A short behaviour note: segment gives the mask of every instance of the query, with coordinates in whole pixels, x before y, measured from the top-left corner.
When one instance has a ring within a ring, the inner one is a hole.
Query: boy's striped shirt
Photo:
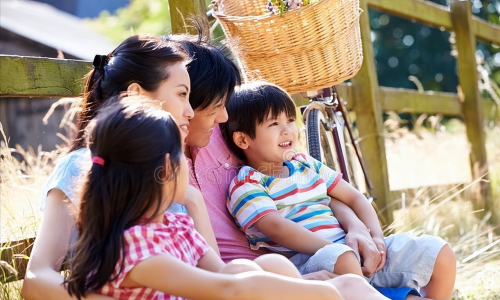
[[[313,232],[334,242],[344,237],[345,233],[334,216],[329,206],[330,198],[327,194],[341,180],[342,175],[309,156],[301,153],[295,155],[291,160],[283,163],[289,168],[289,177],[281,178],[265,175],[248,166],[242,167],[238,175],[231,183],[228,195],[228,209],[247,236],[251,248],[255,250],[261,247],[266,247],[280,253],[295,254],[296,252],[285,248],[273,242],[252,225],[262,217],[270,213],[278,213],[284,217],[299,224]]]

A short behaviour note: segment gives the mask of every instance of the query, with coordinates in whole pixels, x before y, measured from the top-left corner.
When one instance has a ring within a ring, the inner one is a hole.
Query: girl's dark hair
[[[226,107],[228,114],[228,122],[219,125],[226,143],[230,149],[240,160],[246,160],[243,150],[236,145],[233,140],[233,132],[243,132],[253,139],[256,135],[256,126],[263,123],[269,114],[275,119],[278,115],[284,112],[290,118],[296,119],[296,108],[294,102],[286,91],[276,85],[266,82],[258,81],[243,85],[235,90],[229,102]]]
[[[168,67],[176,63],[185,61],[187,57],[177,43],[173,43],[164,37],[153,35],[135,35],[124,40],[117,48],[107,55],[108,63],[102,68],[93,68],[84,78],[86,82],[84,89],[82,108],[77,124],[78,130],[77,135],[70,148],[69,152],[76,150],[84,146],[83,134],[85,128],[89,122],[95,116],[97,111],[106,100],[127,90],[128,86],[133,83],[139,84],[143,89],[153,92],[158,88],[162,81],[166,80],[169,76]]]
[[[187,70],[190,76],[191,88],[189,100],[193,110],[198,109],[202,110],[215,103],[223,101],[227,104],[236,86],[241,84],[241,77],[238,68],[232,60],[228,58],[231,55],[229,49],[223,46],[215,46],[210,43],[210,29],[206,21],[202,18],[195,18],[191,19],[198,32],[198,36],[188,35],[179,35],[171,36],[171,39],[178,42],[189,56],[190,61],[187,65]]]
[[[94,291],[113,279],[113,272],[118,262],[123,266],[124,258],[123,232],[133,225],[142,224],[163,213],[162,207],[162,184],[172,179],[176,185],[182,153],[181,140],[179,129],[169,113],[162,111],[160,105],[153,106],[151,101],[145,102],[144,97],[133,96],[124,101],[118,101],[103,108],[91,123],[87,131],[89,147],[93,158],[97,156],[105,160],[103,166],[93,163],[85,182],[81,196],[80,209],[77,222],[78,238],[74,247],[74,256],[71,261],[71,274],[65,283],[70,295],[76,295],[79,299],[85,295],[86,291]],[[149,220],[143,217],[154,209],[154,213]],[[167,162],[165,157],[168,152],[169,157]],[[175,190],[168,193],[175,195]]]

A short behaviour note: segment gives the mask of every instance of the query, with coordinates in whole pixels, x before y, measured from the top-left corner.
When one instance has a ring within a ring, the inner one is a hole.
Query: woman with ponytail
[[[64,278],[58,271],[76,238],[75,221],[81,187],[81,179],[90,167],[91,163],[90,150],[85,147],[83,136],[85,129],[101,107],[107,102],[116,100],[118,96],[142,95],[160,101],[163,109],[170,112],[176,120],[183,135],[187,135],[187,126],[194,113],[189,102],[189,95],[191,88],[189,76],[186,70],[186,65],[189,61],[185,52],[177,42],[168,41],[168,38],[152,35],[135,35],[123,41],[117,48],[107,55],[96,55],[93,64],[93,69],[87,74],[80,114],[77,121],[78,133],[66,155],[59,160],[42,189],[42,204],[43,216],[30,259],[21,295],[26,299],[73,299],[62,285]],[[206,211],[203,201],[194,202],[187,198],[184,204],[196,223],[196,227],[212,246],[216,244],[212,229],[207,217],[196,220],[198,215],[206,216]],[[101,296],[89,294],[89,299]]]
[[[80,299],[91,291],[120,299],[191,299],[195,300],[254,299],[272,300],[279,299],[344,300],[334,285],[324,282],[302,280],[299,272],[286,258],[273,254],[254,261],[239,260],[233,263],[225,264],[194,227],[193,221],[188,215],[165,212],[172,203],[183,203],[188,185],[188,166],[182,151],[182,135],[170,114],[159,109],[153,102],[134,98],[105,106],[90,123],[87,133],[92,159],[92,166],[86,177],[81,196],[80,208],[77,221],[78,237],[74,247],[75,254],[70,263],[70,274],[65,283],[69,293]],[[269,266],[272,260],[272,270],[279,270],[281,276],[263,271]],[[202,198],[199,192],[197,198]]]

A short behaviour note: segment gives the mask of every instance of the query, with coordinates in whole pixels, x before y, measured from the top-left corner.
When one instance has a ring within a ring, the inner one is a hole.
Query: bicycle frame
[[[373,189],[373,185],[369,179],[365,164],[353,133],[351,125],[349,121],[347,111],[338,95],[336,88],[332,86],[332,89],[327,88],[320,92],[307,92],[305,95],[311,100],[308,105],[300,107],[303,117],[305,125],[311,109],[316,109],[323,115],[326,122],[324,128],[326,132],[331,132],[335,149],[337,155],[339,167],[345,181],[350,182],[351,177],[355,174],[350,174],[348,167],[346,145],[344,138],[344,128],[347,128],[348,134],[360,165],[368,193],[370,189]],[[331,152],[329,155],[333,155]]]

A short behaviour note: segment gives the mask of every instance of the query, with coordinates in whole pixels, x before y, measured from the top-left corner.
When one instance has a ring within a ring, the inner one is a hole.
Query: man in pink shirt
[[[249,248],[246,238],[241,231],[236,225],[233,218],[228,211],[225,202],[226,196],[230,182],[237,173],[241,163],[229,150],[226,146],[218,126],[216,126],[213,130],[208,146],[204,148],[190,148],[192,159],[188,159],[188,164],[190,168],[190,184],[196,187],[201,191],[204,198],[221,256],[224,261],[228,262],[234,259],[243,258],[252,260],[265,253],[264,251],[254,251]]]
[[[228,149],[223,139],[218,125],[227,121],[228,116],[225,105],[232,95],[235,86],[240,84],[239,70],[233,62],[227,58],[224,52],[206,42],[195,42],[184,40],[179,40],[186,50],[197,58],[187,65],[191,81],[191,88],[189,101],[194,111],[194,117],[190,120],[189,133],[186,139],[187,148],[185,152],[190,170],[190,184],[202,192],[210,220],[199,226],[208,227],[212,226],[217,244],[213,247],[218,247],[221,257],[224,261],[240,258],[253,259],[263,254],[263,251],[254,251],[250,249],[244,233],[240,231],[226,207],[226,200],[229,184],[236,174],[241,163]],[[380,260],[380,255],[364,224],[358,219],[352,210],[338,201],[339,205],[337,212],[345,217],[339,219],[347,233],[346,241],[355,251],[361,253],[369,274],[374,271]],[[334,275],[325,271],[311,275],[310,279],[325,279],[330,278]],[[210,241],[211,237],[203,233],[205,238]],[[209,235],[211,229],[204,232]],[[196,228],[200,231],[207,228]]]
[[[197,58],[188,65],[188,71],[191,80],[190,103],[194,111],[194,116],[190,121],[185,152],[190,170],[190,184],[200,190],[206,203],[200,206],[206,206],[210,220],[204,220],[198,224],[197,230],[203,230],[212,236],[207,236],[201,232],[209,242],[215,233],[216,244],[212,243],[212,247],[218,248],[222,259],[227,262],[238,258],[254,259],[266,252],[251,250],[244,234],[236,225],[226,206],[226,199],[230,182],[237,174],[241,163],[228,149],[223,139],[218,125],[227,121],[228,116],[225,107],[226,102],[230,99],[234,87],[240,83],[239,70],[220,50],[207,43],[193,43],[185,42],[184,47]],[[332,199],[335,204],[336,216],[346,233],[345,243],[358,253],[363,265],[363,274],[370,278],[381,261],[381,256],[366,227],[349,207],[339,201]],[[441,266],[455,264],[454,255],[450,247],[451,255],[437,258],[431,280],[427,286],[432,286],[432,280],[445,278],[447,293],[434,298],[439,299],[450,299],[453,288],[455,278],[454,274],[443,274]],[[394,289],[388,288],[383,294],[392,299],[421,299],[413,288],[402,288]],[[304,276],[310,279],[324,280],[333,277],[332,273],[323,271]],[[196,225],[197,219],[193,217]],[[444,280],[439,280],[441,285]]]

